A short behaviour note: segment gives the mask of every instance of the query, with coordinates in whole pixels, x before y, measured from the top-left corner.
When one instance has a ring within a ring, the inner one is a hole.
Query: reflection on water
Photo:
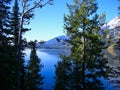
[[[53,90],[54,83],[55,81],[54,82],[55,72],[55,67],[54,67],[61,58],[60,59],[60,54],[65,55],[70,55],[70,50],[68,49],[62,50],[64,49],[38,49],[37,52],[37,54],[41,60],[41,62],[44,66],[44,68],[43,68],[41,73],[42,73],[43,76],[45,76],[43,88],[43,90]],[[26,53],[26,58],[25,56],[26,59],[26,63],[29,59],[30,53],[30,49],[28,49],[24,52]]]
[[[109,63],[111,66],[120,67],[120,60],[118,60],[114,58],[109,58]]]
[[[60,54],[69,56],[70,54],[70,50],[68,49],[62,50],[64,49],[38,49],[37,52],[37,54],[41,60],[41,62],[44,66],[44,68],[43,68],[41,73],[42,73],[43,76],[45,76],[43,88],[43,90],[53,90],[53,88],[55,81],[54,79],[55,75],[55,65],[57,65],[57,62],[61,60],[60,55]],[[25,53],[26,53],[25,59],[26,57],[26,63],[29,59],[30,53],[30,49],[26,49]],[[110,90],[111,87],[110,86],[107,85],[109,85],[108,82],[107,83],[104,79],[100,79],[104,82],[105,86],[109,86],[107,88],[109,88],[105,90]],[[113,60],[112,63],[115,63]]]
[[[38,51],[42,52],[40,53],[45,53],[49,55],[54,55],[57,56],[55,55],[59,56],[60,54],[68,56],[70,55],[70,49],[38,49]]]

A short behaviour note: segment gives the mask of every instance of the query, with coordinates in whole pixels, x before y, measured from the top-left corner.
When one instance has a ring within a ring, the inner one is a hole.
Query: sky
[[[32,19],[29,25],[24,27],[32,28],[31,29],[31,30],[25,33],[24,36],[27,40],[27,41],[34,40],[40,41],[42,40],[46,41],[50,39],[61,35],[65,35],[63,25],[64,27],[64,15],[68,15],[69,14],[68,9],[66,5],[66,3],[71,4],[73,0],[54,0],[54,5],[47,5],[44,7],[40,9],[36,9],[34,12],[35,14],[34,19]],[[97,0],[98,4],[98,10],[97,12],[100,16],[104,11],[106,14],[106,22],[107,22],[114,18],[118,15],[118,9],[117,9],[120,4],[120,2],[117,1],[119,0]]]

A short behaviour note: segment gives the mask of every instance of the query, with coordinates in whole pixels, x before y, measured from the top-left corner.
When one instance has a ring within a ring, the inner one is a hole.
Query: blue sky
[[[64,35],[65,34],[64,31],[63,27],[64,23],[63,20],[64,22],[63,16],[64,18],[64,14],[69,14],[68,11],[66,4],[67,3],[72,3],[73,0],[54,0],[54,5],[48,5],[44,7],[41,9],[37,9],[34,11],[35,15],[33,20],[32,18],[30,25],[26,26],[32,29],[30,30],[32,31],[25,32],[27,33],[23,36],[27,39],[27,41],[33,40],[42,41],[40,40],[45,40],[45,41],[58,36],[60,35]],[[119,3],[118,0],[97,0],[98,4],[98,11],[97,11],[99,15],[103,13],[104,11],[106,14],[106,18],[107,20],[105,21],[108,21],[114,18],[118,15],[118,11],[117,7],[120,5],[120,1]]]

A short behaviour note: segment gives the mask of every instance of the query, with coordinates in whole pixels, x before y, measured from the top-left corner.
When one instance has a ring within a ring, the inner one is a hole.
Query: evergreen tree
[[[5,0],[7,1],[1,0],[0,3],[0,45],[7,45],[11,43],[9,43],[10,41],[9,42],[10,38],[8,38],[8,37],[10,33],[9,29],[8,31],[9,27],[9,19],[10,15],[9,17],[10,13],[9,9],[10,9],[9,5],[11,1],[12,0]]]
[[[16,74],[18,74],[17,78],[18,76],[18,85],[21,85],[21,88],[24,89],[24,84],[25,80],[24,82],[25,75],[24,77],[25,73],[24,59],[24,55],[23,51],[25,47],[24,44],[24,39],[21,39],[21,45],[20,49],[18,43],[19,35],[20,21],[20,13],[19,9],[18,0],[15,0],[14,3],[13,9],[11,15],[11,31],[12,29],[14,40],[13,38],[14,42],[13,40],[14,46],[16,49],[16,53],[15,51],[16,58],[15,59],[17,63],[17,67],[16,67],[18,70]],[[29,30],[31,29],[26,28],[22,28],[22,34]],[[19,51],[19,55],[18,53]],[[20,73],[20,77],[19,75]]]
[[[108,73],[110,70],[109,66],[107,66],[108,61],[104,58],[104,49],[107,48],[108,44],[108,39],[106,39],[107,31],[105,31],[101,30],[101,26],[104,25],[104,21],[105,21],[104,15],[100,16],[96,14],[97,8],[97,4],[95,0],[74,0],[74,5],[67,5],[70,13],[70,15],[66,15],[64,18],[65,22],[64,27],[68,36],[70,37],[70,40],[68,41],[72,46],[71,50],[71,54],[68,61],[71,63],[71,69],[68,74],[68,71],[65,73],[70,75],[70,79],[68,79],[68,82],[71,83],[70,88],[72,90],[72,89],[79,90],[100,90],[104,88],[102,82],[98,79],[101,77],[107,78],[108,74]],[[63,60],[68,58],[62,58]],[[67,90],[66,88],[65,90]]]
[[[16,81],[15,76],[16,78],[15,73],[16,73],[15,70],[16,68],[14,66],[16,62],[14,61],[15,55],[14,50],[16,49],[11,45],[13,38],[11,37],[12,35],[12,33],[9,26],[10,26],[10,9],[9,11],[10,7],[11,6],[9,6],[11,2],[11,0],[1,0],[0,3],[0,73],[1,71],[0,76],[0,88],[3,90],[16,90]]]
[[[18,38],[19,24],[19,19],[20,15],[19,12],[18,1],[16,0],[14,1],[14,5],[12,9],[13,9],[11,15],[11,25],[10,23],[12,33],[13,35],[13,42],[15,50],[14,51],[14,56],[15,54],[14,60],[15,64],[14,65],[15,67],[13,68],[16,68],[15,75],[16,75],[14,80],[17,82],[15,82],[16,84],[16,89],[18,89],[18,84],[19,80],[18,82],[19,67],[18,56],[18,52],[17,54],[18,50],[18,45],[17,47]]]
[[[18,41],[19,35],[20,21],[20,14],[19,9],[18,0],[15,0],[14,3],[13,9],[11,15],[11,25],[10,23],[11,29],[13,36],[14,40],[13,38],[13,42],[15,49],[15,53],[14,51],[15,55],[15,58],[14,59],[16,63],[14,66],[17,66],[15,67],[17,71],[14,72],[16,72],[16,76],[17,80],[16,79],[17,83],[16,81],[17,85],[16,85],[18,89],[19,86],[20,87],[19,85],[21,85],[21,87],[22,90],[24,89],[24,84],[25,80],[24,82],[25,75],[24,77],[25,73],[24,59],[24,55],[23,51],[25,47],[24,46],[24,39],[21,39],[21,46],[20,50],[19,50]],[[25,28],[22,28],[22,33],[24,33],[30,29]],[[18,52],[19,51],[19,55]]]
[[[44,2],[44,0],[22,0],[21,2],[22,6],[21,4],[22,8],[21,6],[21,13],[20,11],[21,15],[20,14],[19,28],[18,41],[17,45],[18,43],[18,51],[17,49],[18,57],[19,68],[18,81],[18,90],[23,90],[24,88],[24,73],[25,75],[24,70],[24,64],[23,66],[24,61],[21,57],[24,55],[20,52],[23,50],[22,44],[23,45],[22,41],[23,43],[23,37],[22,39],[23,32],[22,34],[23,30],[23,25],[26,24],[28,25],[30,23],[30,19],[32,18],[34,14],[33,11],[37,8],[41,8],[46,5],[50,3],[50,2],[54,0],[48,0]],[[30,4],[31,3],[33,4]]]
[[[25,90],[41,90],[42,88],[43,81],[42,81],[44,77],[40,74],[42,67],[43,69],[43,64],[42,66],[41,61],[38,57],[36,51],[36,42],[31,42],[30,45],[31,45],[31,49],[30,60],[29,59],[27,67],[26,80],[26,85],[25,83],[26,87]]]
[[[15,0],[13,8],[11,15],[11,28],[13,31],[14,38],[14,42],[15,46],[17,46],[18,40],[18,33],[19,35],[18,31],[19,33],[19,28],[20,16],[18,4],[18,0]]]
[[[34,0],[21,0],[22,6],[23,6],[21,10],[22,10],[20,16],[19,18],[19,10],[17,0],[15,0],[15,3],[13,8],[13,12],[14,13],[10,14],[9,9],[10,7],[8,6],[12,0],[0,0],[0,59],[0,72],[2,72],[0,81],[2,81],[2,83],[0,87],[4,90],[14,90],[14,89],[16,90],[16,87],[18,87],[18,90],[24,90],[24,73],[25,75],[24,68],[25,70],[24,63],[24,55],[22,51],[23,51],[24,47],[24,39],[23,41],[22,36],[23,32],[27,31],[28,29],[23,28],[23,23],[27,22],[31,17],[32,19],[33,14],[32,10],[41,6],[44,6],[50,2],[50,0],[46,3],[43,5],[41,2],[44,0],[41,0],[38,2]],[[30,1],[34,1],[34,3],[29,5],[28,5]],[[9,22],[10,18],[9,14],[10,15],[12,16],[12,23],[10,20]],[[13,44],[13,38],[14,36],[14,42],[15,46],[11,45]],[[27,8],[31,5],[35,5],[33,7]],[[18,80],[18,85],[16,85],[17,83],[16,84],[17,78]],[[15,79],[14,76],[15,78],[18,73],[18,77]],[[17,70],[18,72],[17,74],[16,72]],[[6,69],[6,71],[3,70]],[[14,84],[12,83],[13,81],[14,83]],[[5,86],[8,85],[7,87]],[[17,64],[17,68],[16,66]],[[12,36],[13,34],[13,37]]]
[[[63,60],[58,62],[56,66],[55,64],[55,71],[56,75],[55,79],[56,83],[55,82],[54,90],[70,90],[73,88],[70,88],[71,86],[70,80],[71,82],[72,80],[71,76],[72,72],[71,74],[72,69],[71,64],[69,57],[61,56]]]

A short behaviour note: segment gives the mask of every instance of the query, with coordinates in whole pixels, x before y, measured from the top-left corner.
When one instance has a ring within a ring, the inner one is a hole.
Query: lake
[[[68,49],[62,50],[64,49],[38,49],[37,52],[38,57],[41,59],[41,63],[44,65],[44,69],[43,67],[41,72],[43,76],[45,76],[43,87],[43,90],[53,90],[54,83],[55,81],[54,82],[55,72],[55,66],[60,59],[61,61],[60,54],[67,55],[69,56],[70,54],[70,50]],[[116,90],[114,89],[113,89],[107,81],[102,78],[101,79],[104,84],[104,86],[107,88],[104,90]],[[25,52],[26,54],[25,58],[27,62],[29,59],[30,54],[31,50],[30,49],[26,49]]]
[[[61,61],[60,54],[66,55],[70,55],[70,50],[66,49],[67,50],[59,49],[38,49],[37,52],[37,54],[41,60],[41,62],[44,66],[44,68],[42,68],[42,72],[41,72],[43,76],[45,76],[43,88],[43,90],[53,90],[54,82],[55,71],[55,67],[54,64],[55,66],[60,59]],[[26,53],[25,59],[27,60],[25,61],[29,60],[31,50],[30,49],[26,49],[25,53]]]

